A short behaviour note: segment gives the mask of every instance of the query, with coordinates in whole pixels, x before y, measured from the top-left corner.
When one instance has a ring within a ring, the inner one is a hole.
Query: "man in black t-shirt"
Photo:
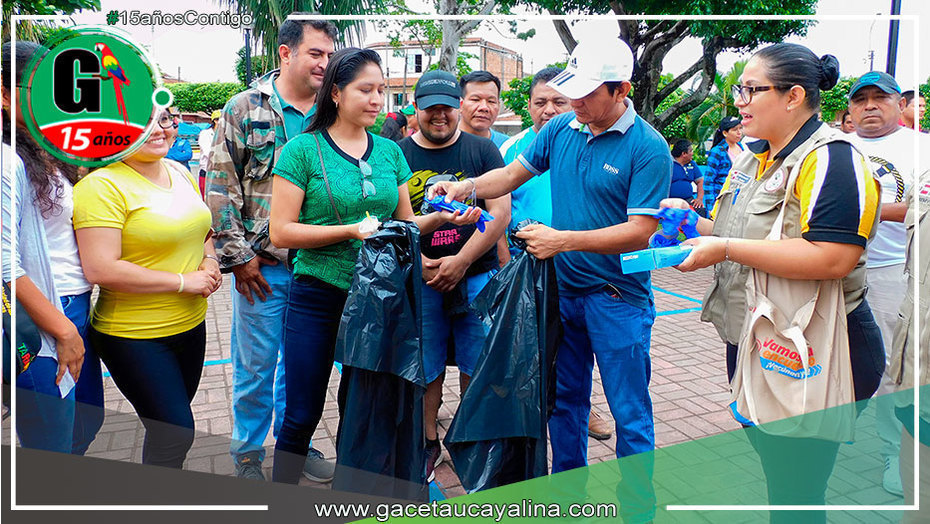
[[[426,282],[422,292],[424,370],[428,384],[424,404],[427,445],[427,470],[429,482],[434,478],[434,469],[442,460],[436,423],[449,344],[454,341],[456,365],[460,368],[461,391],[466,387],[473,372],[488,329],[466,308],[499,268],[495,245],[510,222],[510,196],[475,202],[496,218],[489,222],[484,233],[477,232],[476,225],[460,226],[449,224],[421,237],[421,250],[423,257],[423,277]],[[463,181],[504,165],[498,150],[490,140],[461,132],[459,128],[461,91],[457,79],[448,72],[432,71],[419,78],[415,92],[416,119],[419,123],[419,131],[399,143],[414,176],[407,183],[415,214],[430,212],[422,207],[429,186],[440,181]]]

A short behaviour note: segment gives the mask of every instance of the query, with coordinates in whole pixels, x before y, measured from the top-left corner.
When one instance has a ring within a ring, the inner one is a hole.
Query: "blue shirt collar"
[[[634,125],[637,114],[632,102],[629,98],[624,98],[624,102],[626,109],[621,117],[609,128],[603,134],[615,131],[623,135],[626,132]],[[592,140],[594,136],[587,125],[579,122],[575,116],[568,124],[571,128],[588,135],[588,141]]]

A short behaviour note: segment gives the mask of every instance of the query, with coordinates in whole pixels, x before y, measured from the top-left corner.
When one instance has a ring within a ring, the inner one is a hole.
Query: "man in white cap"
[[[616,456],[621,457],[654,450],[654,423],[648,386],[650,374],[649,345],[655,313],[648,272],[623,275],[618,254],[645,248],[658,223],[652,215],[670,188],[672,160],[664,137],[637,115],[628,96],[634,60],[628,45],[619,39],[581,41],[573,52],[565,70],[547,84],[571,99],[572,112],[551,119],[525,151],[507,166],[463,182],[440,182],[430,192],[447,195],[447,200],[466,198],[474,188],[479,198],[493,198],[510,192],[549,169],[553,201],[558,196],[559,206],[553,205],[552,227],[533,225],[517,234],[528,242],[528,251],[539,258],[555,257],[564,334],[557,358],[557,396],[550,422],[553,473],[586,465],[587,433],[593,365],[596,358],[608,403],[616,425]],[[637,491],[637,503],[624,509],[648,517],[651,486],[648,470],[628,475],[624,471],[624,484]]]

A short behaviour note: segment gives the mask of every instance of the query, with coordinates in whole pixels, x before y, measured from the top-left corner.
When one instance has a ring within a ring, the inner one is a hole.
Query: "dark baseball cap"
[[[863,87],[874,86],[886,93],[895,93],[900,94],[901,90],[894,77],[884,72],[876,71],[870,71],[859,78],[850,89],[848,97],[851,99],[856,92]]]
[[[460,107],[461,101],[461,89],[455,76],[446,71],[434,70],[422,75],[418,81],[415,90],[414,99],[419,109],[425,109],[437,105],[444,105],[456,108]]]
[[[727,131],[741,124],[741,119],[737,117],[733,116],[725,116],[720,122],[718,126],[721,131]]]

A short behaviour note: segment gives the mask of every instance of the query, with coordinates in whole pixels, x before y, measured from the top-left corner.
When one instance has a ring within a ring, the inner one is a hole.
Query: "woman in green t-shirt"
[[[422,232],[431,232],[447,221],[462,225],[476,222],[481,211],[476,208],[465,214],[435,213],[415,218],[406,183],[412,174],[401,151],[393,141],[366,132],[382,109],[385,85],[378,53],[351,47],[334,52],[319,92],[316,115],[307,130],[287,143],[275,165],[270,220],[270,236],[274,246],[297,250],[286,315],[284,344],[286,403],[284,420],[276,442],[273,481],[297,484],[312,434],[321,418],[333,359],[338,326],[362,240],[373,232],[362,224],[368,215],[383,221],[392,217],[416,222]]]

